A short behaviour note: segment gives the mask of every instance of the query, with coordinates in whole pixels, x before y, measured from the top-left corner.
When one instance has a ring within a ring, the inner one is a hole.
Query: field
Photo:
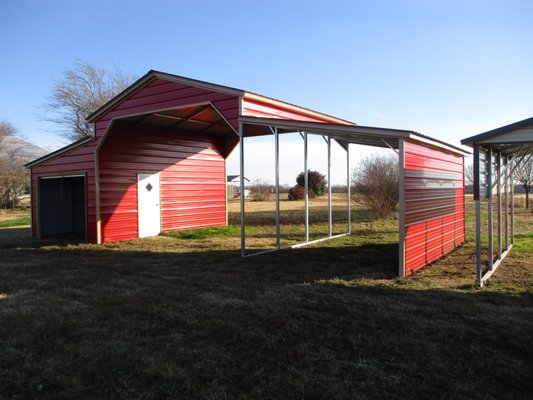
[[[27,227],[0,228],[0,399],[429,399],[532,399],[533,391],[533,213],[517,207],[517,245],[485,289],[474,288],[475,260],[473,202],[468,202],[468,243],[410,278],[397,279],[397,218],[370,222],[362,205],[353,205],[353,235],[307,247],[241,259],[239,229],[234,227],[100,245],[62,241],[32,241]],[[250,252],[273,247],[273,202],[247,203],[248,245]],[[282,246],[298,242],[303,238],[302,204],[283,201],[282,206]],[[327,234],[325,199],[312,201],[311,238]],[[343,233],[346,227],[343,198],[335,196],[334,233]],[[230,225],[238,225],[238,203],[230,203]]]

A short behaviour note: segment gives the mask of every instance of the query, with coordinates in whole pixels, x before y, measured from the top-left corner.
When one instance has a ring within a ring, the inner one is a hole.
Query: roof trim
[[[345,120],[326,114],[319,112],[306,108],[272,98],[250,92],[244,92],[244,99],[247,99],[259,101],[275,106],[284,108],[292,111],[296,111],[301,113],[305,115],[322,118],[330,121],[333,123],[348,125],[358,125],[353,122]]]
[[[238,120],[244,124],[266,126],[275,126],[282,129],[297,131],[314,131],[318,133],[326,135],[345,134],[354,134],[358,133],[363,135],[372,136],[376,136],[380,133],[390,132],[390,134],[382,136],[401,138],[408,138],[410,131],[372,127],[357,125],[352,125],[327,123],[280,119],[244,116],[240,116]]]
[[[416,132],[413,132],[412,140],[413,139],[420,142],[429,144],[433,146],[438,147],[453,153],[459,154],[463,156],[468,156],[472,153],[470,151],[462,149],[456,146],[447,143]]]
[[[61,148],[46,155],[30,162],[23,165],[28,168],[31,168],[37,165],[68,152],[84,145],[89,142],[94,140],[94,137],[90,136],[92,137],[83,138],[66,146]]]
[[[506,133],[529,126],[529,125],[533,125],[533,117],[526,119],[513,123],[479,134],[461,140],[461,144],[466,145],[473,147],[474,143],[482,141],[490,138],[494,136],[500,135]]]
[[[144,75],[123,91],[92,113],[86,118],[87,122],[93,122],[112,108],[136,91],[140,89],[150,81],[157,78],[169,81],[188,85],[212,91],[236,96],[240,98],[240,102],[242,107],[242,100],[247,98],[251,100],[259,101],[290,110],[299,112],[303,114],[325,119],[334,123],[355,125],[355,123],[303,107],[258,94],[227,86],[212,83],[154,70],[150,70]]]
[[[335,124],[290,120],[241,116],[240,115],[239,122],[250,125],[269,126],[273,126],[291,131],[306,131],[333,137],[335,140],[344,140],[351,143],[358,143],[355,141],[350,141],[350,137],[357,137],[362,138],[366,137],[381,138],[408,139],[430,145],[458,155],[466,156],[471,153],[454,146],[418,133],[413,131],[376,127],[357,125]]]
[[[123,91],[92,113],[86,118],[87,122],[92,122],[112,108],[134,92],[141,88],[150,81],[157,78],[178,83],[184,84],[231,95],[239,96],[243,95],[244,91],[239,89],[229,87],[175,75],[154,70],[150,70],[144,75]]]

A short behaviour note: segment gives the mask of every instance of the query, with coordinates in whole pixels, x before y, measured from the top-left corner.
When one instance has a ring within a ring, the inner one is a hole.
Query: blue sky
[[[151,68],[252,91],[334,115],[360,124],[414,130],[458,145],[461,139],[533,115],[533,1],[454,0],[358,1],[201,1],[59,1],[3,0],[0,4],[0,118],[11,122],[35,144],[51,148],[64,144],[54,132],[54,127],[39,119],[40,108],[56,80],[79,59],[105,67],[115,66],[128,73],[141,75]]]

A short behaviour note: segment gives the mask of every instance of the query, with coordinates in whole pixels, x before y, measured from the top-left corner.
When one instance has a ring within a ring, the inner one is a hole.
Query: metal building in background
[[[478,135],[463,139],[462,144],[472,147],[474,151],[474,199],[476,203],[476,282],[477,286],[483,286],[496,270],[511,250],[514,244],[514,183],[513,174],[516,168],[523,162],[533,162],[533,117],[495,129]],[[487,227],[482,226],[482,213],[481,202],[487,200]],[[481,240],[486,230],[487,240],[486,256],[484,258],[483,240]]]

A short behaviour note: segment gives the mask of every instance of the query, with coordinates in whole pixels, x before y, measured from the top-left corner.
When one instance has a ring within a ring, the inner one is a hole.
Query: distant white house
[[[240,175],[227,175],[227,184],[228,198],[235,198],[240,196],[240,191],[241,179]],[[244,183],[245,187],[244,192],[244,197],[247,198],[250,196],[250,191],[249,186],[250,180],[244,176]]]

